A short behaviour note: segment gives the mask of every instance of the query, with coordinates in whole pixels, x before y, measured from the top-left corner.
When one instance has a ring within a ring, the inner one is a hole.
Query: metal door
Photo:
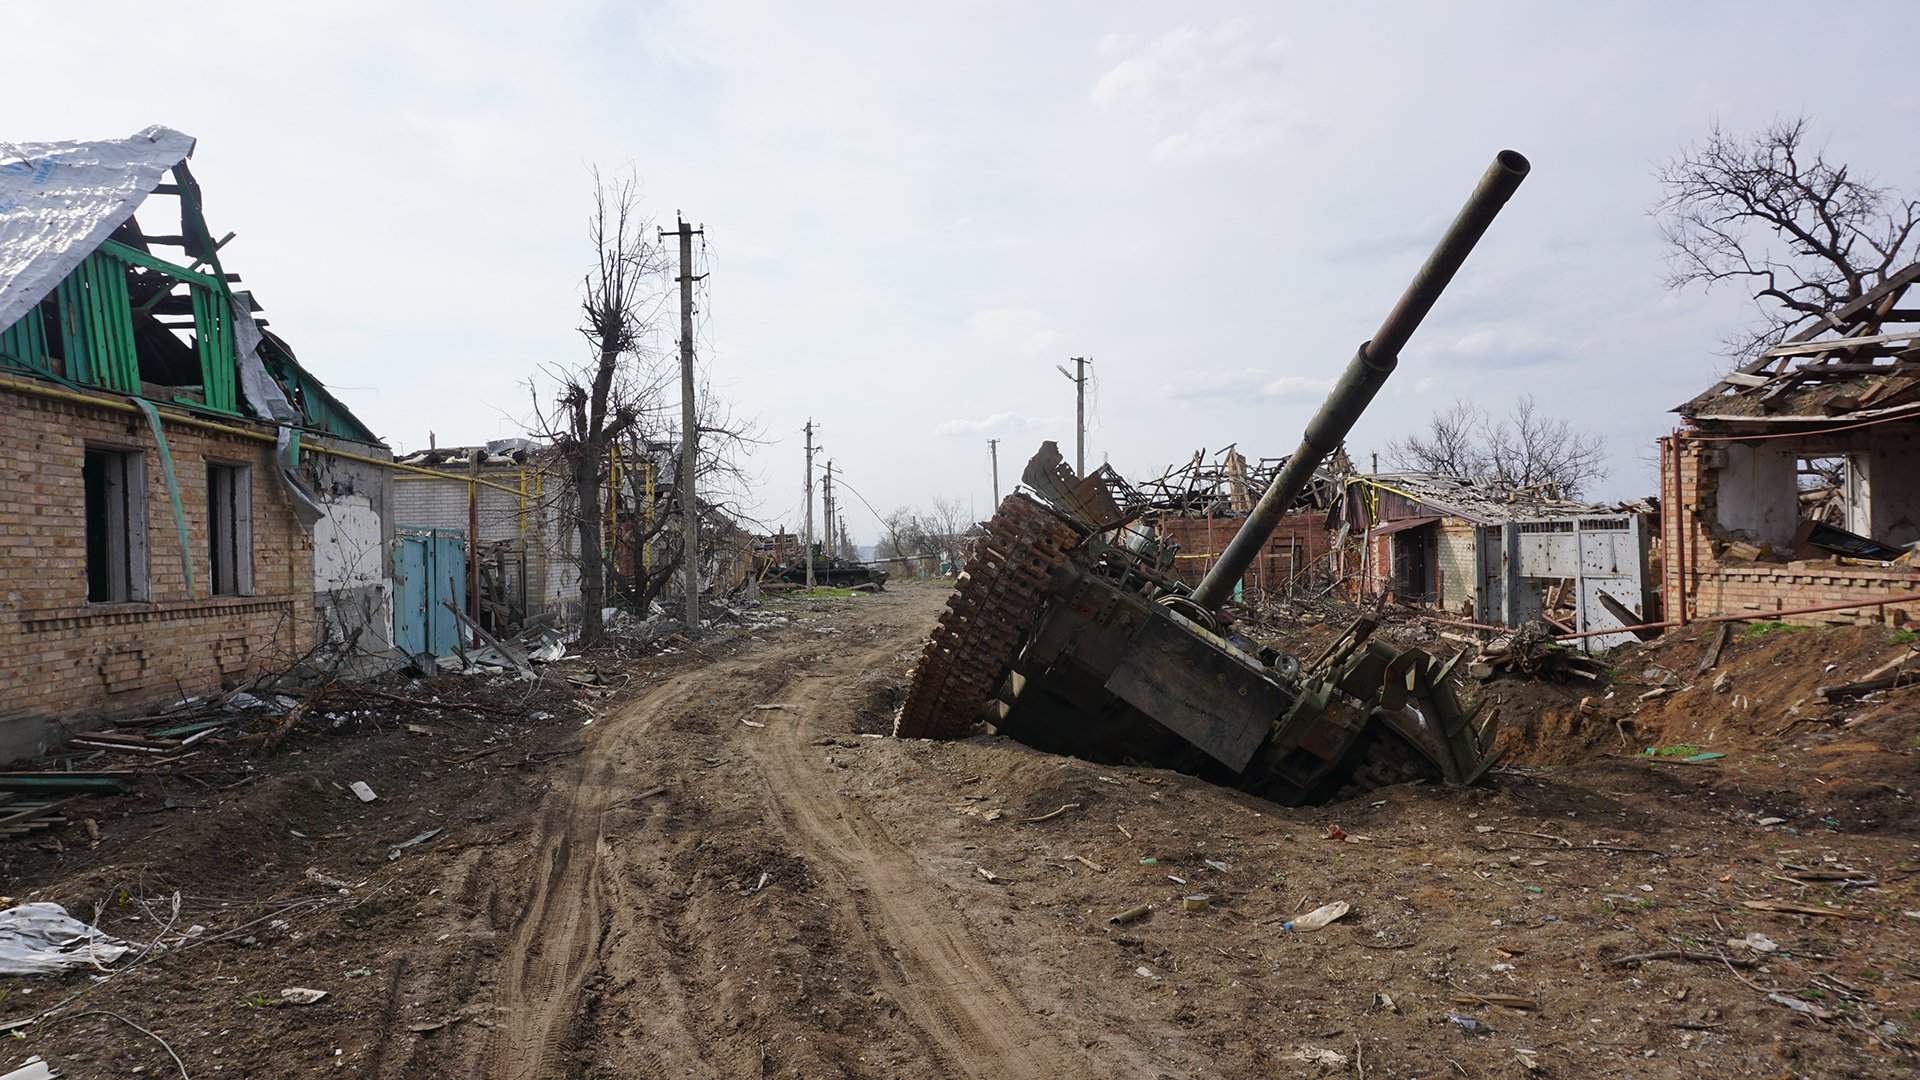
[[[461,530],[401,528],[395,542],[394,643],[410,654],[449,655],[459,642],[457,621],[446,603],[465,609],[467,571],[465,536]]]

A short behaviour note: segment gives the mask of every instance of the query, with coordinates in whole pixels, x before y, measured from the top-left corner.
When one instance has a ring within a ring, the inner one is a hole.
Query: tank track
[[[1049,578],[1066,560],[1068,552],[1079,543],[1079,534],[1067,521],[1028,496],[1014,494],[1002,502],[961,575],[910,679],[909,693],[895,724],[895,736],[911,738],[950,738],[964,735],[1010,670],[1045,603]]]

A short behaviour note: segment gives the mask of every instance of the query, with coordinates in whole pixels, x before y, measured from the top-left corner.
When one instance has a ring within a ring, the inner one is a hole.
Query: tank
[[[1492,767],[1492,729],[1460,706],[1449,665],[1422,651],[1371,640],[1373,622],[1362,618],[1310,660],[1238,639],[1220,610],[1287,510],[1396,368],[1400,352],[1531,166],[1518,152],[1502,151],[1374,335],[1360,345],[1292,454],[1200,584],[1190,589],[1167,573],[1170,557],[1112,496],[1127,486],[1105,467],[1084,478],[1073,473],[1052,443],[1044,444],[1023,472],[1023,488],[998,506],[921,654],[894,731],[900,737],[945,738],[966,735],[984,724],[1038,748],[1100,761],[1152,763],[1229,783],[1287,805],[1321,802],[1416,778],[1469,785]]]

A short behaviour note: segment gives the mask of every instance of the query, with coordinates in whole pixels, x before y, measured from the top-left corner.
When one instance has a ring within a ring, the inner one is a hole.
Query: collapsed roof
[[[1199,450],[1184,464],[1172,467],[1160,476],[1136,485],[1140,501],[1157,511],[1185,516],[1243,516],[1251,511],[1289,459],[1285,456],[1250,461],[1230,445],[1208,459],[1205,449]],[[1337,497],[1342,474],[1352,469],[1343,448],[1316,472],[1288,509],[1327,509]]]
[[[233,234],[214,240],[204,218],[200,189],[187,165],[195,140],[177,131],[154,125],[126,139],[5,144],[0,161],[0,365],[66,384],[139,397],[217,414],[274,421],[378,445],[380,440],[295,360],[292,350],[256,317],[259,305],[221,265],[219,252]],[[135,214],[155,194],[178,197],[177,232],[148,233]],[[155,248],[180,250],[177,260],[156,255]]]
[[[1651,512],[1651,505],[1643,501],[1614,504],[1596,504],[1558,498],[1544,487],[1514,487],[1468,480],[1434,473],[1401,472],[1349,476],[1346,486],[1369,486],[1394,494],[1445,516],[1462,518],[1480,525],[1492,525],[1527,519]]]
[[[1900,307],[1901,298],[1920,280],[1920,262],[1899,270],[1859,298],[1823,315],[1818,321],[1720,378],[1711,388],[1673,410],[1693,421],[1775,424],[1829,422],[1837,418],[1865,419],[1910,413],[1920,417],[1920,307]]]

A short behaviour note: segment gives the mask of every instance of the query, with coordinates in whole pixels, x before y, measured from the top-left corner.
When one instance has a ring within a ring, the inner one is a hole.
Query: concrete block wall
[[[1468,619],[1473,617],[1478,586],[1476,529],[1472,522],[1456,518],[1443,518],[1437,525],[1436,563],[1438,572],[1437,606]]]
[[[394,471],[380,466],[310,451],[321,445],[384,461],[392,459],[386,448],[334,438],[310,437],[303,444],[310,450],[301,457],[301,473],[326,510],[326,516],[313,525],[316,633],[333,643],[355,642],[354,670],[377,671],[399,658],[397,654],[384,656],[392,646]]]
[[[483,471],[483,479],[515,490],[510,492],[484,486],[479,489],[475,513],[481,545],[520,540],[525,529],[528,603],[530,610],[550,610],[569,620],[578,617],[579,572],[574,553],[577,545],[559,505],[559,478],[549,474],[536,480],[531,466],[527,471],[524,500],[518,493],[522,485],[521,470],[493,468]],[[469,484],[463,480],[402,474],[394,479],[395,523],[401,527],[428,527],[467,530],[469,518]],[[448,472],[458,471],[458,466],[446,466]]]
[[[275,478],[271,444],[169,424],[164,426],[180,487],[196,581],[188,591],[171,503],[152,433],[139,415],[0,389],[0,761],[37,752],[60,726],[81,727],[188,695],[208,693],[299,657],[312,642],[313,555],[310,536],[294,517]],[[144,452],[147,600],[92,604],[87,597],[84,457],[89,446]],[[250,463],[252,592],[242,596],[211,596],[206,463]]]

